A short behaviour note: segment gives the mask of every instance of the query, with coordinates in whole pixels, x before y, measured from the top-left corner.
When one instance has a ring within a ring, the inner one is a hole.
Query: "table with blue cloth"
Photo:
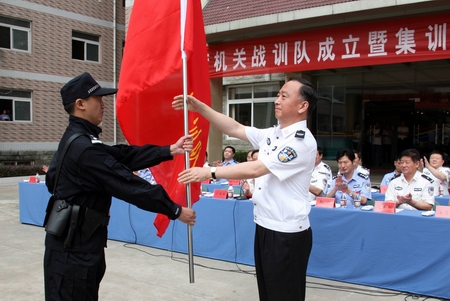
[[[442,196],[435,196],[435,199],[436,205],[443,205],[447,206],[449,203],[450,199],[450,195],[444,195]],[[372,192],[372,200],[379,201],[385,201],[385,194],[384,194],[377,192]]]
[[[215,192],[213,191],[217,189],[220,190],[225,190],[229,188],[228,184],[212,183],[208,184],[201,184],[202,188],[207,188],[207,191],[210,192]],[[238,186],[233,186],[233,188],[243,188],[240,185]]]
[[[449,206],[450,202],[449,204],[450,199],[450,195],[444,195],[442,196],[436,196],[435,198],[436,204],[439,203],[439,205]]]
[[[20,222],[34,225],[43,226],[43,222],[45,217],[47,204],[51,194],[49,193],[45,183],[37,183],[19,182],[19,214]]]
[[[307,272],[310,276],[413,293],[441,298],[450,298],[450,287],[445,279],[450,279],[450,242],[448,238],[450,231],[450,220],[433,216],[427,217],[421,215],[422,211],[410,211],[404,210],[395,214],[378,213],[359,209],[341,208],[330,209],[313,207],[310,214],[313,237],[313,246]],[[254,265],[253,246],[255,226],[253,220],[253,204],[247,200],[232,200],[201,197],[193,206],[197,213],[197,222],[193,229],[193,243],[194,255],[250,265]],[[156,214],[143,211],[118,199],[113,198],[109,231],[109,238],[183,253],[187,253],[187,235],[186,226],[178,221],[172,222],[162,238],[158,238],[153,223]],[[50,195],[43,184],[19,183],[20,211],[20,221],[24,223],[42,225],[47,202]]]
[[[377,192],[373,192],[371,193],[372,197],[372,200],[377,201],[385,201],[385,194],[384,194]]]

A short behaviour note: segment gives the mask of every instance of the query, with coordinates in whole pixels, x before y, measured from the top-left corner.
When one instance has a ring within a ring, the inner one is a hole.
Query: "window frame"
[[[249,126],[254,126],[254,113],[255,107],[254,109],[255,104],[262,103],[274,103],[276,96],[264,97],[259,97],[255,98],[255,87],[262,86],[267,86],[276,85],[278,88],[276,92],[278,92],[281,87],[281,83],[277,81],[274,82],[268,82],[252,84],[231,85],[226,87],[226,115],[231,118],[237,121],[236,116],[232,116],[232,112],[231,107],[233,105],[239,105],[250,104],[250,122]],[[230,99],[230,90],[237,88],[245,88],[247,87],[251,87],[251,98],[234,99]],[[226,139],[233,140],[237,140],[237,138],[231,137],[226,134]],[[277,123],[279,121],[274,117]]]
[[[6,121],[0,120],[1,123],[5,122],[8,123],[32,123],[33,121],[33,112],[32,99],[32,95],[29,96],[31,97],[26,97],[12,96],[4,95],[0,94],[0,100],[7,100],[11,101],[12,109],[12,120],[8,121]],[[16,103],[19,102],[24,102],[29,103],[29,111],[30,119],[28,120],[17,120],[16,117]]]
[[[101,63],[101,36],[96,35],[72,30],[71,42],[76,41],[83,42],[83,60],[79,59],[73,57],[73,44],[72,47],[71,59],[79,61],[94,63]],[[91,45],[97,46],[98,54],[98,60],[96,61],[87,59],[88,55],[88,44]],[[77,34],[85,36],[90,36],[94,39],[90,39],[74,36],[74,34],[76,35]],[[93,40],[98,38],[98,41]]]
[[[21,26],[19,25],[6,23],[0,19],[0,26],[6,27],[9,28],[10,34],[10,47],[8,48],[0,47],[0,49],[10,50],[15,51],[26,53],[31,53],[31,47],[32,49],[31,40],[31,22],[17,19],[13,18],[2,17],[5,21],[10,20],[11,23],[27,23],[29,27]],[[18,48],[14,48],[14,30],[19,31],[26,32],[27,34],[27,50],[20,49]]]

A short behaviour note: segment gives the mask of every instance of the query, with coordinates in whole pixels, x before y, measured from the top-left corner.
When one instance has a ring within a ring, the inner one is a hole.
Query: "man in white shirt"
[[[435,201],[434,196],[434,187],[432,183],[432,179],[418,171],[420,163],[420,153],[414,149],[407,149],[400,154],[401,160],[402,174],[390,182],[385,197],[385,201],[395,202],[398,208],[409,210],[432,210]]]
[[[400,126],[398,126],[397,131],[397,153],[399,153],[404,150],[409,148],[410,147],[409,138],[409,129],[406,125],[406,123],[403,119]]]
[[[421,161],[419,169],[426,175],[433,179],[434,183],[435,191],[435,195],[449,195],[448,189],[449,185],[450,173],[450,168],[443,166],[445,162],[443,151],[435,150],[430,153],[430,160],[428,161],[425,155]],[[442,192],[439,191],[442,190]]]
[[[319,196],[326,196],[327,188],[332,177],[332,172],[330,167],[326,163],[322,162],[323,152],[321,147],[317,147],[317,153],[315,163],[315,167],[311,177],[309,192],[309,199],[313,201]]]
[[[382,162],[382,131],[380,127],[380,124],[377,120],[377,123],[376,121],[372,130],[372,166],[380,166]]]
[[[191,168],[180,173],[178,180],[183,183],[200,182],[211,177],[242,179],[256,178],[255,191],[252,198],[254,205],[254,220],[256,224],[254,250],[258,289],[260,300],[274,301],[285,300],[305,301],[307,264],[312,246],[312,234],[308,216],[311,209],[308,198],[309,185],[315,162],[317,145],[314,137],[307,127],[308,112],[314,108],[317,102],[317,95],[312,86],[306,79],[294,78],[286,82],[280,90],[275,101],[275,116],[280,124],[271,128],[259,129],[242,125],[235,120],[212,109],[192,96],[186,97],[190,110],[198,112],[221,131],[229,135],[251,143],[254,148],[260,150],[258,160],[241,163],[227,167]],[[184,105],[183,95],[174,98],[173,107],[178,110],[182,110]]]
[[[358,173],[361,173],[370,177],[370,170],[362,166],[362,159],[361,152],[357,151],[354,150],[355,157],[354,164],[355,168]]]

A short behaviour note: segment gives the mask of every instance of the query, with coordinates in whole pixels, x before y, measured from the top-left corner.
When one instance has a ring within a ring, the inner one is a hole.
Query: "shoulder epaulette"
[[[96,136],[90,135],[92,145],[93,144],[103,144],[102,141],[95,137]]]
[[[299,131],[296,131],[295,136],[296,138],[300,138],[301,139],[305,138],[305,131],[301,130],[297,130]]]
[[[423,174],[420,176],[431,182],[432,184],[434,181],[434,180],[428,176],[424,174]]]
[[[326,169],[331,170],[331,168],[329,167],[330,166],[326,164],[326,163],[322,164],[326,167],[324,168],[328,168]]]
[[[391,181],[397,178],[401,175],[401,173],[399,174],[394,174],[393,177],[392,177],[387,180]]]
[[[370,176],[361,172],[360,171],[357,175],[362,178],[367,180],[369,177]]]

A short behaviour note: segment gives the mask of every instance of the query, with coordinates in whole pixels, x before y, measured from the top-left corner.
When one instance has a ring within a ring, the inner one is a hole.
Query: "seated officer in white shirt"
[[[322,162],[323,152],[321,147],[317,147],[317,153],[315,163],[315,167],[313,172],[311,178],[309,189],[309,200],[315,200],[319,196],[326,196],[327,188],[331,180],[332,176],[332,172],[330,167],[326,163]]]
[[[435,150],[431,152],[429,162],[425,156],[424,156],[420,163],[419,170],[429,177],[434,180],[435,195],[440,195],[439,188],[442,187],[442,195],[449,195],[448,189],[449,185],[450,175],[450,168],[442,166],[445,164],[444,154],[441,150]]]
[[[354,151],[355,155],[354,166],[355,166],[355,170],[359,173],[361,173],[367,175],[369,178],[370,176],[370,170],[362,166],[362,157],[360,152],[356,151]]]
[[[431,178],[418,171],[420,163],[420,153],[414,149],[407,149],[400,154],[401,158],[401,162],[402,174],[398,177],[392,180],[389,185],[385,197],[385,201],[396,202],[398,208],[410,210],[432,210],[435,201],[434,196],[434,187]]]

